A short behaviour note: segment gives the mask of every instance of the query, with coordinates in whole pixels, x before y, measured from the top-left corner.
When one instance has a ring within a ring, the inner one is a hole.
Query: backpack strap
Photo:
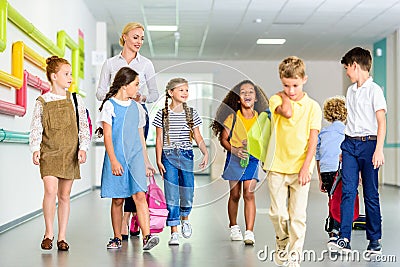
[[[268,115],[268,117],[271,121],[271,112],[269,108],[268,107],[265,111]]]
[[[73,99],[75,106],[76,119],[78,132],[79,132],[79,120],[78,105],[76,93],[72,93]]]
[[[40,96],[36,99],[43,104],[42,105],[43,107],[46,103],[46,101],[42,98],[44,97]]]
[[[236,122],[237,117],[235,112],[234,114],[233,112],[233,117],[232,124],[229,135],[228,136],[228,142],[229,142],[232,136],[234,127]]]

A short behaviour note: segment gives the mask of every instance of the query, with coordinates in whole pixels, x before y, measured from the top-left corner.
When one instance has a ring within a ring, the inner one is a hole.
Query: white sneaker
[[[232,241],[243,241],[243,237],[239,226],[238,225],[234,225],[230,227],[230,231],[231,231],[230,237]]]
[[[288,261],[288,244],[280,246],[276,245],[276,248],[273,260],[276,265],[281,266],[288,266],[289,262]]]
[[[246,230],[245,233],[244,237],[244,241],[245,245],[254,245],[255,241],[254,234],[252,231],[248,230]]]
[[[174,232],[171,234],[171,238],[168,243],[170,245],[179,245],[179,234],[178,232]]]
[[[286,267],[286,266],[289,267],[300,267],[300,265],[298,261],[290,261],[285,264],[283,265]]]
[[[190,238],[192,234],[192,229],[191,225],[188,220],[183,220],[181,221],[182,225],[181,232],[182,230],[182,236],[185,238]]]

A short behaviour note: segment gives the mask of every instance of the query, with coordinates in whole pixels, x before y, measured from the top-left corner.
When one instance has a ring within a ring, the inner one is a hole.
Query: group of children
[[[299,266],[306,232],[306,212],[310,182],[317,154],[317,168],[321,178],[320,189],[324,192],[329,191],[340,160],[342,161],[343,191],[341,206],[341,222],[335,225],[335,231],[330,234],[329,247],[341,251],[350,250],[351,224],[354,202],[361,172],[367,221],[367,238],[370,242],[367,249],[372,252],[381,253],[381,219],[378,188],[378,169],[384,162],[383,150],[386,104],[381,88],[373,82],[369,74],[372,58],[368,50],[358,47],[348,51],[341,61],[352,83],[347,92],[346,100],[337,97],[328,99],[324,105],[324,117],[331,125],[321,130],[322,113],[319,104],[308,96],[303,90],[307,77],[303,60],[294,56],[284,59],[279,66],[279,75],[284,89],[267,99],[262,89],[249,80],[242,81],[230,90],[217,110],[216,116],[211,126],[221,145],[227,152],[222,178],[229,181],[230,191],[228,206],[230,237],[233,241],[240,240],[249,245],[254,245],[255,239],[253,231],[256,211],[254,191],[258,178],[259,160],[267,174],[267,181],[271,203],[269,215],[275,230],[276,252],[275,263],[279,265]],[[74,105],[67,89],[72,81],[70,64],[66,60],[51,56],[47,61],[47,75],[52,86],[51,91],[37,99],[32,123],[31,142],[34,163],[39,165],[45,189],[43,204],[46,231],[41,245],[42,249],[52,249],[53,227],[56,194],[59,199],[59,229],[57,245],[60,250],[68,250],[65,234],[69,211],[69,195],[73,180],[79,178],[79,163],[84,163],[90,139],[82,100],[78,96],[78,124],[73,123],[75,116]],[[123,67],[117,73],[100,107],[99,125],[98,132],[104,136],[105,153],[101,184],[101,197],[112,198],[111,216],[114,235],[106,248],[121,248],[122,205],[125,197],[132,197],[137,207],[137,214],[143,237],[143,250],[149,250],[159,243],[158,236],[150,234],[148,207],[146,201],[146,176],[154,175],[155,171],[148,158],[143,131],[145,123],[145,111],[135,100],[139,86],[139,74],[129,67]],[[202,122],[196,110],[186,104],[188,97],[188,81],[181,78],[174,78],[167,83],[165,107],[157,112],[153,124],[156,128],[156,160],[158,169],[164,180],[164,190],[169,213],[166,225],[171,227],[170,245],[179,245],[178,225],[182,224],[182,236],[188,239],[193,232],[188,217],[192,208],[194,187],[192,139],[196,141],[203,156],[199,167],[204,168],[208,165],[208,153],[199,129]],[[259,114],[268,109],[271,114],[271,135],[265,159],[260,160],[247,153],[247,135]],[[246,229],[243,237],[237,221],[238,205],[243,189]]]

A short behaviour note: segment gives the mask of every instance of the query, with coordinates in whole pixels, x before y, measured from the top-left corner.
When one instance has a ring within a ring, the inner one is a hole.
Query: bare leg
[[[58,241],[64,240],[65,242],[66,238],[66,230],[68,222],[70,211],[70,194],[73,182],[73,180],[62,179],[58,179],[58,228],[59,226],[58,233]]]
[[[256,182],[255,178],[251,180],[248,180],[243,182],[244,207],[245,220],[246,224],[246,230],[248,230],[253,231],[256,213],[255,197],[254,193]]]
[[[123,213],[122,208],[124,201],[124,199],[122,198],[113,198],[112,200],[111,211],[111,215],[112,225],[114,233],[114,237],[117,237],[122,240],[121,231],[121,226]]]
[[[122,223],[121,228],[121,234],[124,235],[128,235],[129,233],[128,234],[129,230],[128,228],[131,212],[124,212],[123,215]]]
[[[140,227],[142,231],[143,238],[148,235],[150,234],[150,222],[148,205],[146,201],[145,193],[143,192],[139,192],[134,195],[132,195],[132,196],[137,208],[137,214]]]
[[[238,206],[241,194],[241,182],[237,181],[229,181],[230,189],[230,194],[228,202],[228,215],[230,223],[229,226],[237,225],[237,220]]]
[[[53,239],[54,235],[54,229],[53,225],[54,221],[56,205],[56,197],[58,189],[58,178],[53,176],[45,176],[44,178],[43,176],[44,190],[44,195],[42,205],[43,212],[45,224],[45,235],[44,233],[45,238]]]

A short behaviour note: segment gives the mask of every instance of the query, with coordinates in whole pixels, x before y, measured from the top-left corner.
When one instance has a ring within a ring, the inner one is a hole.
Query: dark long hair
[[[128,85],[135,80],[138,75],[138,73],[129,67],[122,67],[116,74],[113,82],[108,93],[106,94],[105,98],[102,102],[101,107],[100,105],[99,111],[102,111],[104,103],[112,97],[116,95],[121,88],[122,87]],[[103,136],[103,130],[100,126],[99,128],[97,128],[95,132],[98,136],[99,137]]]
[[[266,110],[268,107],[268,99],[266,95],[262,89],[249,80],[243,80],[232,88],[227,94],[217,110],[215,118],[212,122],[210,126],[212,130],[214,135],[220,140],[222,131],[224,130],[223,124],[229,115],[234,114],[241,108],[240,97],[240,91],[241,87],[245,84],[250,84],[255,88],[257,103],[256,101],[253,109],[259,113]]]

